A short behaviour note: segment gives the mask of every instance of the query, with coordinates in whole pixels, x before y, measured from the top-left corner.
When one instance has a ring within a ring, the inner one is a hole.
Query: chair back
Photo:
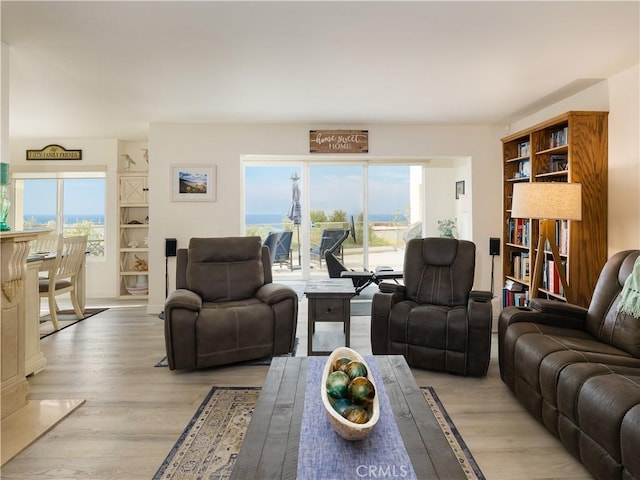
[[[617,253],[610,258],[603,267],[595,287],[593,296],[588,309],[585,330],[600,341],[614,346],[640,359],[640,321],[631,315],[617,311],[621,298],[622,291],[627,278],[631,275],[636,260],[640,255],[640,250],[625,250]]]
[[[320,251],[322,256],[324,255],[324,251],[328,250],[336,244],[343,237],[345,233],[345,229],[335,228],[323,229],[322,236],[320,246]]]
[[[475,269],[475,244],[469,241],[446,238],[425,238],[409,240],[405,253],[404,270],[405,298],[420,304],[440,305],[450,307],[467,305],[469,293],[472,289]]]
[[[277,251],[278,242],[281,232],[269,232],[263,244],[263,246],[269,247],[269,256],[272,264],[274,263]]]
[[[274,257],[274,261],[284,260],[282,261],[289,260],[289,257],[292,239],[293,231],[284,231],[279,234],[277,239],[275,252]]]
[[[188,289],[197,293],[206,302],[220,302],[241,300],[253,298],[258,288],[265,284],[265,279],[267,267],[262,257],[263,248],[260,237],[191,238],[189,244],[185,281]],[[268,277],[271,277],[270,264],[268,270]]]
[[[59,243],[63,236],[59,234],[46,234],[44,235],[39,235],[35,240],[31,241],[30,250],[30,254],[37,254],[52,253],[57,252]]]
[[[86,254],[87,244],[87,235],[79,235],[81,236],[63,237],[58,246],[56,258],[56,265],[53,276],[57,280],[74,277],[79,273],[82,263]]]

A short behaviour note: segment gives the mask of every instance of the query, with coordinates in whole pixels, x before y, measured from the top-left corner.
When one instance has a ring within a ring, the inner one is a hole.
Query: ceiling
[[[620,2],[426,1],[227,2],[205,1],[97,1],[1,1],[2,42],[9,45],[10,136],[102,137],[138,140],[147,138],[149,122],[301,122],[322,126],[390,124],[502,124],[552,103],[640,62],[640,4],[637,0]]]

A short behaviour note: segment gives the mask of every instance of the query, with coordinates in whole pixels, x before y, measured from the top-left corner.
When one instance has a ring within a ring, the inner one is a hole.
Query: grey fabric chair
[[[273,283],[268,248],[262,246],[260,237],[229,237],[225,238],[191,238],[188,249],[177,250],[176,290],[170,293],[165,303],[165,339],[169,369],[194,369],[250,360],[292,352],[295,340],[298,308],[298,300],[296,292],[288,286]]]
[[[407,245],[404,262],[404,286],[382,282],[380,291],[374,295],[372,305],[371,334],[372,350],[374,354],[403,354],[410,366],[471,376],[482,376],[486,374],[490,358],[492,314],[491,292],[472,291],[475,266],[475,246],[472,242],[448,238],[411,239]]]

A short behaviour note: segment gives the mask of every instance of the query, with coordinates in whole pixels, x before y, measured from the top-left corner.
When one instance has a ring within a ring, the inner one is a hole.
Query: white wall
[[[117,209],[117,177],[118,141],[113,139],[96,139],[76,138],[72,139],[58,138],[19,138],[13,137],[10,142],[10,156],[11,172],[23,169],[37,169],[45,171],[67,166],[71,169],[79,167],[84,168],[95,166],[106,168],[107,183],[106,188],[106,249],[104,258],[89,257],[87,264],[87,297],[92,298],[112,298],[116,296],[116,288],[118,284],[118,232],[119,219]],[[82,149],[82,161],[26,161],[26,149],[40,149],[49,144],[59,144],[68,149]]]
[[[640,64],[609,79],[610,108],[609,123],[609,188],[608,211],[609,220],[608,239],[609,256],[624,249],[640,249],[640,94]]]
[[[9,49],[8,45],[4,43],[0,43],[0,160],[4,163],[9,163],[9,88]]]
[[[179,247],[187,247],[189,238],[197,236],[226,236],[239,235],[241,230],[241,171],[240,156],[245,155],[309,155],[308,130],[318,128],[369,129],[369,156],[398,157],[471,157],[470,176],[467,183],[474,207],[474,215],[481,215],[482,221],[472,221],[472,239],[478,244],[478,259],[476,271],[476,287],[489,289],[490,276],[489,237],[498,235],[501,230],[501,154],[498,129],[485,126],[460,126],[332,125],[328,126],[299,124],[270,125],[258,124],[151,124],[150,129],[150,294],[148,312],[153,313],[161,311],[164,298],[164,238],[177,238]],[[216,164],[218,176],[218,200],[213,203],[186,203],[170,201],[170,164]],[[448,198],[455,194],[455,179],[444,189]],[[170,263],[170,277],[174,273]]]
[[[608,194],[608,246],[609,256],[622,249],[640,249],[640,102],[639,98],[640,86],[640,63],[577,94],[512,124],[511,131],[516,132],[570,110],[586,110],[609,111]]]

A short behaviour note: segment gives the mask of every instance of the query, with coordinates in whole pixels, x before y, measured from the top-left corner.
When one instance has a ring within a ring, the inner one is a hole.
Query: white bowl
[[[346,440],[353,441],[363,439],[369,435],[378,421],[380,413],[378,394],[378,390],[372,377],[370,369],[362,356],[355,351],[347,347],[339,347],[332,352],[327,361],[324,368],[320,387],[322,402],[331,423],[336,433]],[[363,424],[357,424],[349,421],[334,409],[329,400],[325,385],[328,376],[331,372],[333,363],[341,356],[364,363],[367,368],[368,373],[367,377],[373,384],[376,390],[376,394],[370,407],[370,413],[369,420]]]

